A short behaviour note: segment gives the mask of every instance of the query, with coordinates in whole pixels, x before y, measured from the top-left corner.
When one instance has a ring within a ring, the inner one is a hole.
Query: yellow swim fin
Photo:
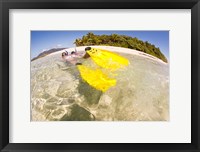
[[[129,63],[128,59],[125,58],[115,53],[105,50],[95,48],[87,47],[90,48],[85,51],[90,55],[90,56],[95,63],[100,66],[104,68],[112,70],[116,70],[117,69],[128,65]]]
[[[110,78],[99,69],[94,69],[94,70],[89,68],[89,67],[83,65],[79,65],[77,66],[78,68],[82,78],[90,85],[98,90],[101,90],[103,92],[107,91],[109,88],[116,85],[116,80]]]

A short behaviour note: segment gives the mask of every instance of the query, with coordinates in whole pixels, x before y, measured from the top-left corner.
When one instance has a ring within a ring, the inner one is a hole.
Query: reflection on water
[[[156,61],[135,55],[121,54],[123,56],[129,59],[130,65],[127,67],[116,72],[117,85],[109,89],[107,92],[103,93],[93,88],[83,81],[76,66],[70,65],[61,61],[60,54],[49,55],[31,62],[31,121],[94,121],[92,120],[100,121],[160,121],[169,120],[169,66]],[[91,59],[86,59],[88,60],[81,59],[81,62],[95,66]]]

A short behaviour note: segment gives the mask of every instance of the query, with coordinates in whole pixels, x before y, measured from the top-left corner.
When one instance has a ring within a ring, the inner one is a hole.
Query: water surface
[[[104,93],[93,88],[81,79],[79,72],[76,66],[65,63],[61,60],[60,54],[52,54],[50,55],[31,62],[31,121],[93,121],[91,120],[99,121],[164,121],[169,120],[169,68],[168,64],[164,64],[138,55],[120,54],[130,60],[130,65],[123,69],[118,70],[114,74],[107,71],[110,76],[117,78],[117,85]],[[79,59],[84,65],[97,66],[89,59]]]

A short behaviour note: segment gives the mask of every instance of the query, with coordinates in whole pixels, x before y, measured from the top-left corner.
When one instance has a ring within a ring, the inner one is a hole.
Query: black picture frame
[[[199,0],[98,0],[94,1],[90,0],[0,0],[0,31],[1,35],[0,40],[0,82],[1,86],[0,91],[0,150],[5,152],[10,151],[14,152],[17,151],[39,151],[43,152],[46,151],[115,151],[139,151],[143,152],[148,151],[153,151],[157,150],[162,151],[176,151],[195,152],[200,151],[200,103],[199,101],[200,93],[198,93],[200,85],[199,77],[200,44],[200,4]],[[119,144],[119,143],[84,143],[54,143],[50,144],[46,143],[9,143],[9,9],[191,9],[191,47],[192,54],[191,59],[191,79],[192,77],[191,84],[191,101],[192,107],[191,120],[191,143],[123,143]]]

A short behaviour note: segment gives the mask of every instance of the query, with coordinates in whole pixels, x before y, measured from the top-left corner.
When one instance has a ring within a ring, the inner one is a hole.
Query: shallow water
[[[135,55],[124,54],[120,54],[130,60],[130,64],[128,67],[116,71],[117,76],[111,75],[117,79],[117,85],[104,93],[93,88],[81,79],[79,72],[76,66],[75,66],[62,62],[59,54],[54,54],[36,60],[31,63],[31,121],[88,121],[92,120],[101,121],[164,121],[169,120],[169,66],[156,61]],[[97,66],[89,59],[82,59],[79,61],[86,65]]]

